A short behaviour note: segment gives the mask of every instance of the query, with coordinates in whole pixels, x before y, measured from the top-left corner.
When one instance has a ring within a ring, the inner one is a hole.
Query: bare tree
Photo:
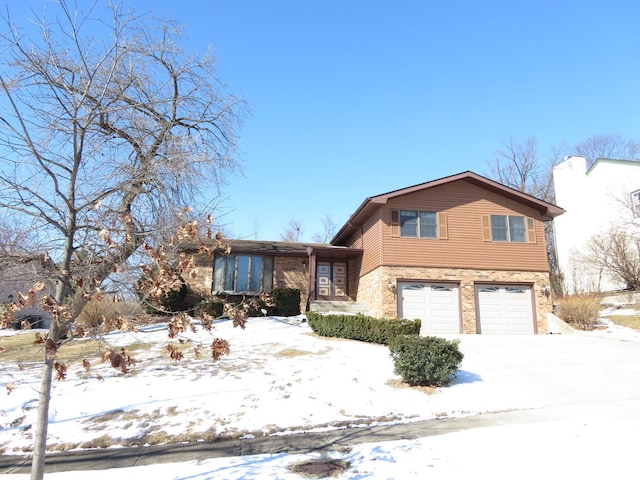
[[[518,144],[512,139],[503,144],[502,148],[494,152],[494,159],[489,165],[489,176],[507,186],[551,203],[555,203],[555,192],[553,186],[553,168],[562,158],[560,154],[561,147],[554,148],[548,156],[544,157],[539,153],[538,142],[533,138],[529,138]],[[562,284],[552,222],[545,222],[545,233],[551,286],[556,295],[562,294]]]
[[[297,219],[291,218],[288,223],[285,229],[281,234],[281,240],[287,242],[299,242],[301,238],[303,232],[301,222]]]
[[[494,159],[489,165],[490,176],[501,183],[507,186],[549,202],[553,202],[555,198],[552,173],[554,167],[560,158],[556,150],[548,158],[543,158],[539,152],[538,141],[533,138],[528,138],[518,144],[512,139],[504,143],[502,148],[494,152]]]
[[[563,159],[562,150],[566,151],[566,145],[554,148],[550,153],[544,156],[540,154],[537,139],[529,138],[521,142],[515,142],[511,139],[503,144],[502,148],[494,152],[494,158],[489,164],[489,176],[503,184],[551,203],[555,203],[555,193],[553,187],[553,167]],[[596,159],[601,158],[640,160],[640,142],[625,139],[619,135],[594,135],[573,147],[573,152],[586,158],[588,167],[592,165]],[[551,221],[546,223],[545,229],[549,267],[553,291],[558,295],[563,293],[562,278],[557,257],[554,234]]]
[[[335,234],[337,227],[331,215],[325,214],[322,220],[323,229],[322,233],[316,233],[313,237],[313,241],[317,243],[328,243],[332,239]]]
[[[47,300],[54,317],[47,345],[56,346],[68,335],[69,322],[77,316],[92,295],[114,271],[125,269],[128,261],[159,232],[168,230],[179,211],[216,191],[227,173],[239,167],[234,159],[235,133],[245,107],[243,101],[227,93],[217,77],[214,58],[207,54],[193,57],[181,49],[182,29],[176,23],[127,12],[117,5],[109,5],[110,18],[101,18],[97,9],[81,12],[61,0],[53,18],[35,18],[41,36],[25,36],[7,15],[3,19],[5,25],[0,34],[0,92],[4,109],[0,117],[3,133],[0,139],[0,210],[10,219],[36,227],[39,251],[46,252],[55,263],[55,294]],[[49,348],[44,358],[32,471],[32,479],[43,478],[53,359]]]
[[[577,144],[574,148],[576,154],[585,158],[587,162],[587,167],[589,167],[599,158],[613,159],[640,160],[640,142],[623,138],[621,135],[605,134],[601,135],[592,135],[585,140]]]
[[[613,278],[625,284],[627,289],[640,290],[640,240],[627,229],[614,227],[607,232],[593,236],[588,242],[585,254],[581,255],[581,260],[608,274]]]

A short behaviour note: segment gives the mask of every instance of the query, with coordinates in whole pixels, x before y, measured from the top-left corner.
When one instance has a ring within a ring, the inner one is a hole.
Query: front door
[[[343,297],[347,295],[347,274],[347,264],[344,262],[325,262],[319,261],[317,264],[317,271],[316,276],[317,280],[316,293],[317,297]]]

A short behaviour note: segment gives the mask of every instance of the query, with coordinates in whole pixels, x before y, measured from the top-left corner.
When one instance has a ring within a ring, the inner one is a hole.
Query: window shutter
[[[391,236],[394,237],[398,237],[400,233],[399,232],[399,211],[397,210],[392,210],[391,213]]]
[[[527,234],[528,242],[531,243],[536,243],[536,239],[535,224],[534,219],[530,217],[526,217],[527,227]]]
[[[491,241],[491,228],[490,219],[489,215],[483,215],[482,218],[483,237],[483,241]]]
[[[441,239],[448,239],[447,213],[443,212],[439,212],[438,215],[438,238]]]

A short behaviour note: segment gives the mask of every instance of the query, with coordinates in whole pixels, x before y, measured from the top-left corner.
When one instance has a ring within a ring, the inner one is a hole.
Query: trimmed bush
[[[174,312],[182,311],[184,308],[184,301],[188,292],[188,288],[181,277],[182,284],[178,290],[169,290],[162,300],[162,306],[165,311]]]
[[[218,318],[222,317],[224,310],[224,303],[220,301],[214,300],[204,300],[197,303],[194,307],[194,315],[199,318],[203,313],[212,316],[210,317]]]
[[[459,340],[449,340],[438,337],[422,337],[415,335],[395,336],[389,343],[390,352],[394,362],[394,372],[402,377],[403,381],[413,386],[440,386],[448,383],[455,377],[463,358],[463,354],[458,350]]]
[[[300,300],[301,298],[299,289],[289,288],[272,289],[271,297],[275,306],[275,314],[282,316],[293,316],[301,314],[300,305]]]
[[[400,335],[416,335],[420,332],[421,320],[391,319],[380,319],[362,315],[326,315],[316,312],[307,312],[306,316],[310,326],[315,333],[322,336],[350,339],[386,345],[391,338]]]
[[[601,306],[599,296],[593,295],[574,295],[558,299],[556,303],[556,315],[564,321],[577,329],[584,330],[594,330],[598,324],[598,317]]]
[[[274,314],[275,308],[271,306],[265,301],[257,298],[254,298],[249,301],[245,303],[247,315],[250,317],[260,317],[266,315],[270,316]]]

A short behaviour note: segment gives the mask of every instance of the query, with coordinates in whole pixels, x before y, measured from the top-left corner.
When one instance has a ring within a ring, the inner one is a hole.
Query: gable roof
[[[412,186],[366,198],[364,201],[335,235],[329,243],[334,244],[346,241],[372,214],[383,206],[391,199],[457,181],[463,180],[538,210],[546,221],[563,213],[565,209],[514,189],[470,171],[460,173]]]

